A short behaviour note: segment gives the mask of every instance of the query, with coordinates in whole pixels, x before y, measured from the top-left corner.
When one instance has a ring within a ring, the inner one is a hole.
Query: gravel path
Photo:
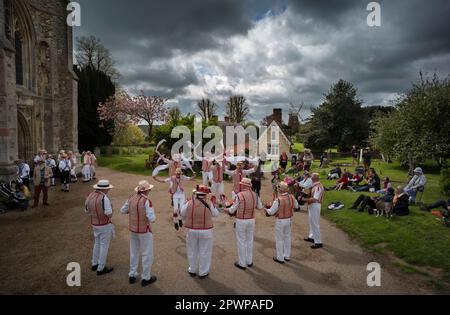
[[[237,253],[232,219],[223,214],[215,220],[213,261],[209,280],[191,279],[187,273],[187,263],[185,243],[185,230],[177,231],[172,226],[170,204],[166,186],[158,184],[151,194],[158,221],[153,225],[154,237],[154,257],[153,272],[158,278],[158,282],[144,289],[138,284],[128,285],[129,251],[129,238],[127,216],[119,215],[119,208],[128,197],[142,176],[120,173],[99,167],[98,178],[108,178],[116,187],[110,194],[113,204],[117,238],[112,241],[107,264],[116,268],[112,274],[98,278],[90,269],[92,235],[88,217],[83,213],[84,197],[91,189],[91,184],[74,184],[70,193],[62,193],[55,189],[50,193],[50,207],[33,209],[24,213],[12,212],[0,216],[0,294],[7,294],[230,294],[425,294],[433,292],[420,281],[397,271],[385,257],[376,257],[362,249],[344,233],[325,220],[321,222],[325,249],[313,251],[303,239],[308,230],[307,213],[296,213],[293,226],[293,256],[290,263],[279,265],[272,261],[275,252],[274,229],[274,219],[265,217],[260,211],[257,215],[254,252],[254,267],[245,271],[238,270],[233,266]],[[382,266],[382,287],[369,288],[366,283],[366,265],[377,260]],[[81,288],[69,288],[66,284],[66,265],[71,262],[81,263],[82,273]],[[271,197],[270,183],[267,179],[263,185],[263,203]],[[226,184],[226,192],[229,196],[231,184]],[[193,189],[194,182],[188,188]]]

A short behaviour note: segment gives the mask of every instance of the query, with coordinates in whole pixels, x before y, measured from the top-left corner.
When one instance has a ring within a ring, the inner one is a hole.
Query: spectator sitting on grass
[[[327,178],[329,180],[335,179],[339,179],[341,177],[342,173],[342,171],[340,167],[339,166],[335,166],[337,167],[331,170],[330,171]]]
[[[336,184],[336,185],[326,189],[327,191],[332,190],[336,190],[338,191],[348,189],[349,177],[352,177],[352,173],[351,175],[346,169],[344,169],[344,173],[342,175],[338,180]]]
[[[365,180],[365,185],[356,188],[350,187],[348,188],[354,192],[360,192],[364,191],[375,192],[380,190],[380,179],[376,172],[373,168],[371,168],[368,173],[368,175],[366,179]]]
[[[394,199],[394,190],[395,189],[392,188],[388,189],[387,194],[376,197],[364,195],[360,195],[354,203],[350,209],[356,210],[357,208],[359,212],[364,212],[364,211],[367,206],[371,209],[375,209],[379,210],[381,204],[377,206],[377,204],[380,200],[383,203],[392,203]]]
[[[359,185],[359,183],[361,183],[363,179],[364,178],[362,174],[358,173],[355,173],[349,180],[348,186],[350,186],[354,187]]]
[[[386,194],[388,188],[392,187],[392,185],[390,181],[389,177],[385,177],[383,181],[383,189],[382,189],[376,192],[379,194]]]
[[[397,215],[398,216],[404,216],[409,215],[410,211],[409,210],[409,196],[405,191],[403,187],[399,186],[398,185],[396,192],[393,203],[394,205],[393,210],[393,214]]]
[[[426,183],[426,178],[423,172],[422,168],[419,167],[414,170],[414,175],[405,188],[406,193],[410,196],[410,200],[411,204],[414,204],[416,200],[416,196],[418,191],[423,191],[424,188]]]
[[[449,199],[446,201],[442,199],[442,200],[437,201],[434,203],[428,206],[421,206],[421,210],[424,211],[430,211],[436,209],[441,209],[444,211],[450,211],[450,199]],[[450,196],[450,190],[447,194]]]

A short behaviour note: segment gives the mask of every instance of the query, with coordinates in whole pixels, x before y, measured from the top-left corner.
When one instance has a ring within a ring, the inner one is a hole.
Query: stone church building
[[[5,179],[15,173],[14,161],[19,157],[30,162],[37,151],[42,148],[54,153],[61,149],[76,150],[78,138],[77,123],[77,78],[73,71],[73,50],[72,29],[67,24],[67,0],[0,0],[0,179]]]

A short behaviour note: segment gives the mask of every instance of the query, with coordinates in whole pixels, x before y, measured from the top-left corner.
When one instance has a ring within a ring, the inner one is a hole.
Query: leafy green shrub
[[[443,193],[450,195],[450,168],[443,168],[441,171],[440,181],[440,185]]]

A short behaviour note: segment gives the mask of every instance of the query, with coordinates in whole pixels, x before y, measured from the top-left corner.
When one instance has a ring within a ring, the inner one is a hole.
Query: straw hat
[[[182,175],[183,173],[181,168],[177,168],[175,172],[177,175]]]
[[[44,149],[40,149],[39,152],[41,154],[47,154],[47,151]]]
[[[101,190],[106,190],[114,188],[115,187],[110,184],[109,180],[99,180],[99,182],[95,185],[93,187],[94,189]]]
[[[65,150],[59,150],[61,151],[58,153],[63,154],[65,153]]]
[[[289,187],[287,183],[285,182],[281,182],[280,181],[279,186],[280,191],[284,191],[285,192],[289,190]]]
[[[210,188],[204,185],[197,185],[196,189],[193,190],[193,192],[195,195],[199,195],[204,196],[210,193],[212,193],[211,192]]]
[[[252,187],[252,184],[251,179],[247,178],[243,178],[241,182],[240,183],[241,185],[249,187]]]
[[[309,154],[310,152],[311,154],[311,150],[309,149],[305,149],[304,152],[305,153]]]
[[[135,190],[137,193],[149,191],[153,189],[154,187],[154,185],[148,184],[150,183],[146,180],[142,180],[142,182],[141,180],[136,188],[135,186]]]

